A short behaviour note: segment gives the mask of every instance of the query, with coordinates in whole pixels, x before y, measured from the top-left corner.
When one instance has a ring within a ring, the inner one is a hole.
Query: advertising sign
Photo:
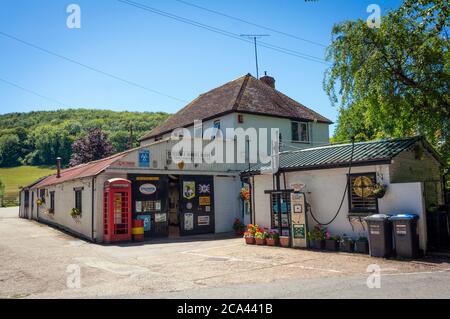
[[[143,194],[148,195],[154,194],[155,193],[157,189],[155,185],[154,184],[146,183],[147,184],[143,184],[139,187],[139,191]]]
[[[198,216],[198,225],[201,226],[208,226],[210,223],[210,216]]]
[[[184,230],[188,231],[193,230],[194,226],[194,214],[192,213],[185,213],[184,216]]]
[[[139,153],[139,167],[150,167],[150,150],[140,150]]]
[[[195,197],[195,182],[193,181],[184,181],[183,184],[183,197],[187,199],[191,199]]]

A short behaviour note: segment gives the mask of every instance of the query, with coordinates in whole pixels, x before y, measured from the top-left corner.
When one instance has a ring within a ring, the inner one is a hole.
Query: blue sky
[[[113,0],[0,0],[0,31],[91,67],[185,101],[190,101],[202,93],[249,72],[255,75],[253,48],[251,44],[189,25]],[[174,113],[187,103],[159,95],[87,69],[30,47],[0,34],[0,114],[72,107],[136,111],[162,111]],[[322,0],[313,1],[289,0],[184,0],[191,3],[320,43],[329,44],[332,25],[347,19],[367,18],[366,7],[373,2],[381,6],[382,12],[398,6],[401,1],[349,0],[344,1]],[[277,79],[276,88],[334,121],[338,110],[331,106],[322,86],[325,65],[260,47],[259,51],[260,73],[266,71]],[[271,34],[264,41],[271,44],[323,58],[325,51],[323,47],[282,35],[192,7],[174,0],[132,0],[154,8],[237,34]],[[68,29],[66,8],[73,2],[81,7],[81,29]],[[19,85],[21,89],[3,81]]]

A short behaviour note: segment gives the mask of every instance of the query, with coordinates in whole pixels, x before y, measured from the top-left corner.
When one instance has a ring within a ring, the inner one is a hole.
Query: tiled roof
[[[33,188],[40,188],[45,187],[51,185],[57,184],[76,179],[81,178],[89,177],[98,175],[100,173],[113,163],[126,155],[133,150],[130,150],[125,152],[119,153],[109,157],[100,160],[94,161],[76,166],[66,169],[61,171],[60,177],[58,179],[56,174],[51,175],[31,187]]]
[[[340,144],[338,145],[333,145],[280,153],[280,170],[301,170],[336,167],[348,165],[351,158],[352,144]],[[403,138],[355,143],[353,158],[353,164],[357,165],[378,162],[389,161],[394,157],[417,143],[423,137],[417,136],[415,137]],[[243,172],[259,173],[261,165],[256,165]],[[436,157],[438,155],[431,150]]]
[[[141,141],[156,136],[167,133],[176,128],[189,126],[193,124],[194,120],[204,120],[214,118],[224,114],[233,112],[248,113],[281,117],[301,120],[322,122],[331,124],[333,122],[292,99],[261,81],[248,74],[247,74],[199,96],[163,123],[141,138]]]

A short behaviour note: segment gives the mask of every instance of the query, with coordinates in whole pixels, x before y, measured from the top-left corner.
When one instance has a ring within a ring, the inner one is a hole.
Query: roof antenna
[[[259,70],[258,61],[257,44],[257,40],[258,38],[270,36],[269,34],[242,34],[240,36],[242,37],[246,37],[250,39],[253,39],[254,43],[255,56],[256,68],[256,78],[259,79]]]

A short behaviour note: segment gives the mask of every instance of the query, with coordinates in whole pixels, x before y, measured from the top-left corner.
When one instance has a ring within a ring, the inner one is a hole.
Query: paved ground
[[[86,298],[95,297],[108,298],[112,297],[159,298],[392,298],[450,298],[450,260],[427,259],[409,262],[374,258],[354,254],[321,252],[245,245],[242,239],[223,236],[203,236],[180,239],[171,242],[161,240],[138,245],[96,245],[72,237],[57,230],[35,222],[17,218],[17,209],[0,209],[0,298]],[[367,284],[367,268],[369,264],[378,264],[381,270],[381,288],[368,289]],[[81,274],[81,288],[68,288],[67,283],[77,283],[72,280],[78,266]]]

